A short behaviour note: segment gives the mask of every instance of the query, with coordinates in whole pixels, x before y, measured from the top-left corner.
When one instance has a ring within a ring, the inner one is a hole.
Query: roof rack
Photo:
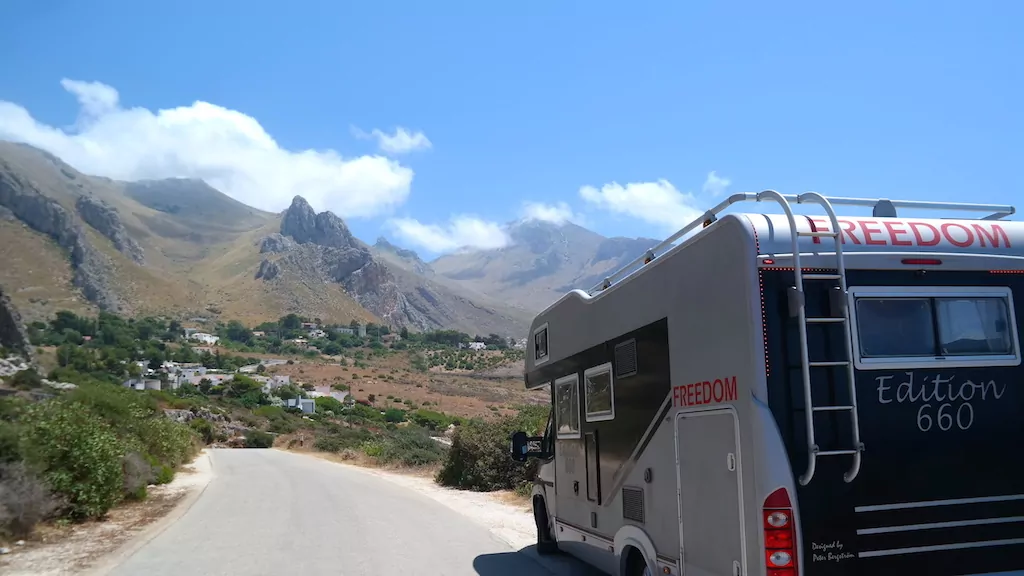
[[[681,238],[698,227],[706,227],[717,220],[717,215],[736,203],[747,202],[776,201],[780,197],[791,203],[801,204],[808,200],[808,193],[797,195],[782,195],[770,189],[757,193],[738,193],[732,195],[681,229],[659,244],[617,271],[589,290],[588,294],[592,295],[609,287],[614,283],[625,278],[669,249]],[[823,197],[827,202],[834,205],[873,207],[873,217],[897,217],[897,208],[976,212],[986,212],[990,214],[979,218],[985,220],[997,220],[1016,213],[1015,206],[1003,205],[943,202],[836,197]]]

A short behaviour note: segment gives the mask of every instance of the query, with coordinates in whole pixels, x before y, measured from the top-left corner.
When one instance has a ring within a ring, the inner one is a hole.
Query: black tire
[[[543,498],[539,497],[534,498],[533,508],[538,537],[537,542],[537,551],[539,555],[549,555],[557,553],[559,551],[557,543],[551,535],[546,509]]]
[[[648,576],[651,574],[645,563],[643,555],[635,549],[633,549],[628,556],[626,567],[626,576]]]

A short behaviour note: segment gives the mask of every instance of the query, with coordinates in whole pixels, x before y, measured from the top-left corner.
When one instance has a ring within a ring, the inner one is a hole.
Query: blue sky
[[[1024,3],[1008,1],[802,2],[436,2],[219,1],[131,2],[119,0],[6,0],[0,52],[0,137],[26,140],[55,151],[81,170],[118,177],[199,176],[246,202],[279,211],[300,191],[318,208],[343,213],[357,235],[372,242],[381,233],[428,256],[464,244],[486,247],[501,244],[499,224],[521,217],[572,218],[605,235],[661,236],[716,200],[712,193],[774,188],[787,193],[811,189],[834,195],[1011,203],[1024,191],[1024,113],[1021,109],[1024,45]],[[422,136],[420,150],[383,152],[373,130],[392,136],[398,127]]]

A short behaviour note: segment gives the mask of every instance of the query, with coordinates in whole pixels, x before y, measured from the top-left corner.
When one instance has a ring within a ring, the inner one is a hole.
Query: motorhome
[[[791,196],[769,191],[736,194],[592,289],[571,291],[538,315],[532,324],[524,376],[528,389],[550,388],[552,413],[543,436],[512,435],[512,458],[541,460],[532,498],[540,553],[563,550],[612,575],[759,576],[947,576],[1024,574],[1024,387],[1019,330],[1024,320],[1024,222],[1008,220],[1012,206],[823,197],[814,192]],[[896,211],[946,210],[957,218],[930,219],[902,216]],[[722,213],[740,201],[775,208],[761,213]],[[852,206],[864,216],[837,216],[836,206]],[[812,206],[821,217],[794,213],[796,205]]]

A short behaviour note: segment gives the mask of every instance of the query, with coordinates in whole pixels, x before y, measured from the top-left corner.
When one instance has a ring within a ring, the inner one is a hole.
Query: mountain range
[[[370,246],[354,236],[342,219],[330,212],[317,213],[303,197],[296,196],[286,211],[276,214],[252,208],[195,179],[169,179],[128,182],[83,174],[52,154],[24,144],[0,141],[0,284],[27,321],[45,318],[60,308],[84,313],[102,309],[127,314],[156,314],[179,318],[238,319],[251,325],[292,312],[329,322],[372,321],[416,329],[455,329],[472,333],[524,337],[532,316],[572,288],[587,288],[658,242],[652,239],[608,238],[572,223],[523,220],[506,225],[511,244],[501,249],[461,251],[425,263],[414,251],[396,246],[381,236]]]

